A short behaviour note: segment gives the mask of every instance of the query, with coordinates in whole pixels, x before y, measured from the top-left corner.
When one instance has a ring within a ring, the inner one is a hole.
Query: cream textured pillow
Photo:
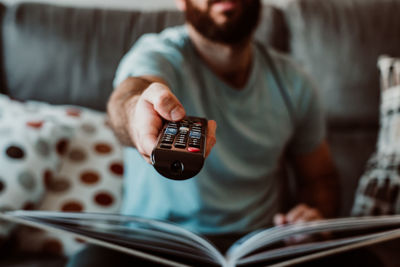
[[[33,112],[38,109],[36,103],[22,103],[15,101],[4,95],[0,95],[0,210],[33,209],[39,204],[45,193],[45,189],[43,181],[50,177],[59,170],[60,164],[60,156],[65,150],[71,131],[67,128],[59,124],[51,118],[37,112]],[[0,227],[0,238],[5,239],[13,226],[11,223],[1,222]]]
[[[43,210],[85,212],[118,213],[120,208],[122,193],[122,179],[123,171],[122,148],[106,122],[106,117],[104,113],[76,107],[58,107],[50,106],[41,112],[55,117],[73,130],[73,135],[70,140],[66,153],[61,162],[61,169],[52,176],[46,176],[45,183],[47,191],[44,199],[38,209]],[[18,232],[17,239],[19,248],[24,251],[33,252],[47,252],[69,256],[74,253],[82,247],[82,243],[67,235],[56,235],[52,233],[39,231],[31,228],[23,228]]]
[[[379,215],[400,213],[400,120],[400,59],[393,58],[386,56],[380,56],[378,63],[381,75],[381,95],[380,118],[380,128],[376,152],[369,160],[366,171],[360,179],[352,212],[352,214],[357,216],[368,215]]]

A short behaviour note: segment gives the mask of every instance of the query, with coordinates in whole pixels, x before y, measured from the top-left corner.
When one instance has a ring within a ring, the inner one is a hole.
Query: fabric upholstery
[[[35,111],[37,106],[35,103],[31,102],[25,104],[10,99],[4,95],[0,95],[0,211],[37,208],[45,193],[45,187],[43,181],[53,173],[57,172],[59,168],[64,145],[69,139],[71,132],[61,124],[53,120],[53,117]],[[0,222],[0,237],[5,239],[13,228],[13,224],[7,224],[4,222]]]
[[[116,68],[121,58],[139,37],[145,32],[158,32],[168,26],[182,24],[184,20],[182,14],[177,11],[166,11],[148,12],[74,8],[48,5],[44,4],[22,4],[9,7],[5,20],[4,37],[5,74],[8,92],[15,98],[41,100],[56,104],[69,104],[80,105],[101,110],[105,110],[105,106],[112,89],[112,82]],[[268,42],[276,46],[287,47],[284,31],[274,29],[284,29],[284,25],[275,28],[274,24],[283,23],[282,14],[277,14],[277,9],[266,6],[261,26],[256,36],[264,42]]]
[[[290,39],[289,43],[291,54],[306,70],[313,77],[321,91],[321,94],[326,111],[328,126],[328,141],[332,147],[333,155],[339,171],[343,193],[342,202],[342,215],[349,215],[357,181],[364,171],[365,163],[375,148],[378,125],[379,103],[379,76],[376,65],[378,56],[385,53],[395,56],[400,55],[400,2],[395,0],[323,0],[297,0],[291,2],[285,10],[285,17],[287,22]]]
[[[322,94],[327,111],[330,126],[348,125],[350,123],[355,123],[360,126],[376,126],[378,121],[379,97],[379,78],[376,66],[378,56],[385,53],[394,56],[400,56],[400,2],[396,0],[348,0],[344,1],[338,0],[300,0],[291,2],[286,13],[291,38],[290,43],[293,57],[303,65],[315,79],[318,85],[322,90]]]
[[[36,101],[19,102],[11,99],[5,95],[0,95],[0,211],[23,209],[29,209],[79,212],[83,211],[105,213],[118,213],[120,208],[122,196],[123,159],[122,147],[107,123],[107,117],[105,113],[74,106],[58,106]],[[20,250],[28,252],[44,252],[62,255],[70,255],[82,247],[82,243],[68,235],[50,233],[27,227],[19,227],[16,231],[17,240],[16,244]],[[6,239],[14,225],[0,222],[0,239]]]
[[[87,212],[108,213],[119,213],[122,197],[123,155],[121,145],[106,122],[106,117],[104,113],[82,108],[58,106],[49,106],[48,111],[53,113],[57,119],[65,123],[73,132],[64,156],[61,160],[60,169],[51,176],[44,180],[46,191],[43,199],[37,209],[49,211]],[[73,254],[83,246],[82,242],[69,235],[42,231],[27,227],[21,227],[17,233],[17,246],[21,251],[30,252],[44,252],[68,256]]]
[[[360,180],[354,204],[352,211],[353,215],[361,216],[378,215],[383,215],[400,213],[400,146],[400,58],[391,58],[387,56],[382,56],[379,60],[379,67],[381,75],[381,85],[380,127],[378,140],[376,150],[369,160],[368,165],[363,175]]]

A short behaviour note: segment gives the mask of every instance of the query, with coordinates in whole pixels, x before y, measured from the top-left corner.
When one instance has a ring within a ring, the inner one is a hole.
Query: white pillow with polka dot
[[[0,94],[0,203],[0,210],[33,209],[37,206],[43,197],[45,192],[44,181],[53,174],[57,172],[60,166],[60,155],[65,150],[68,139],[71,132],[53,120],[37,112],[32,112],[32,105],[22,103],[12,100],[6,96]],[[6,238],[14,225],[6,222],[1,222],[0,227],[0,239]]]
[[[356,216],[374,216],[392,214],[400,214],[400,58],[396,58],[385,56],[381,56],[378,61],[378,66],[380,71],[381,81],[380,128],[378,138],[376,151],[369,160],[365,171],[359,181],[352,210],[352,214]]]
[[[39,208],[40,210],[86,212],[117,213],[119,212],[121,202],[123,166],[122,162],[122,149],[111,129],[107,126],[105,113],[82,108],[61,106],[46,106],[41,112],[64,123],[68,127],[73,129],[73,135],[70,140],[67,150],[63,158],[60,171],[51,176],[47,176],[45,182],[47,192],[43,201]],[[17,242],[21,250],[32,252],[49,252],[69,256],[84,246],[81,242],[69,236],[40,231],[29,228],[23,228],[18,233]]]

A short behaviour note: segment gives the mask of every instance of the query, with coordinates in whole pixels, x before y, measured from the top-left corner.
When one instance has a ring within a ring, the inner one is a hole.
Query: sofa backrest
[[[7,93],[6,89],[6,85],[4,69],[3,66],[5,65],[1,64],[3,62],[4,62],[3,54],[0,52],[0,93],[6,94]],[[6,8],[1,2],[0,4],[0,46],[0,50],[1,52],[3,47],[2,43],[3,43],[2,39],[2,35],[3,27],[2,28],[3,23],[3,19],[5,14]]]
[[[379,103],[380,90],[379,85],[379,73],[377,67],[377,60],[380,54],[387,54],[393,56],[400,56],[400,0],[295,0],[285,10],[285,15],[289,30],[291,55],[312,75],[321,91],[328,121],[328,136],[342,180],[344,215],[349,212],[358,180],[364,170],[366,161],[375,149],[376,137],[378,131]]]
[[[121,58],[141,35],[148,32],[159,32],[167,27],[184,23],[183,14],[177,11],[164,11],[150,12],[73,8],[40,4],[25,3],[9,7],[5,16],[3,37],[4,43],[3,52],[7,90],[16,99],[32,99],[45,101],[56,104],[71,104],[80,105],[101,110],[105,110],[107,100],[112,90],[112,82],[115,71]],[[265,6],[262,22],[256,34],[258,39],[281,50],[288,48],[284,28],[283,16],[276,8]]]
[[[146,32],[159,32],[166,26],[175,25],[182,23],[182,17],[173,12],[144,13],[137,11],[128,12],[124,11],[78,8],[55,6],[43,4],[22,4],[9,7],[5,16],[3,37],[4,43],[3,52],[8,91],[14,97],[18,99],[32,99],[45,101],[56,104],[74,104],[104,110],[106,101],[112,89],[111,83],[117,65],[122,55],[126,52],[139,36]]]

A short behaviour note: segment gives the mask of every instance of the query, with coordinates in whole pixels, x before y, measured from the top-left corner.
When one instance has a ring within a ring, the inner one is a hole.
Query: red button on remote
[[[198,152],[201,150],[199,148],[193,147],[188,147],[188,151],[191,152]]]

